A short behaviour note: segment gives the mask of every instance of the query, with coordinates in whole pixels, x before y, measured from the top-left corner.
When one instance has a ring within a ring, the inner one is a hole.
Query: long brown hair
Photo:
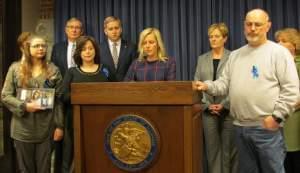
[[[20,60],[21,61],[20,66],[20,76],[22,87],[28,87],[28,82],[32,77],[32,68],[33,70],[32,56],[30,51],[30,47],[33,39],[41,39],[45,41],[46,43],[46,39],[44,37],[36,35],[31,35],[28,40],[28,42],[25,46],[24,48],[24,52],[25,58]],[[49,73],[48,70],[48,64],[46,56],[47,54],[47,49],[45,55],[42,59],[42,74],[46,74],[47,78]]]
[[[95,50],[95,54],[94,61],[95,64],[99,64],[100,58],[100,49],[96,41],[93,37],[89,36],[80,36],[76,41],[76,49],[73,58],[75,62],[75,63],[79,68],[82,65],[83,61],[82,62],[81,52],[82,52],[84,47],[89,40],[92,44]]]

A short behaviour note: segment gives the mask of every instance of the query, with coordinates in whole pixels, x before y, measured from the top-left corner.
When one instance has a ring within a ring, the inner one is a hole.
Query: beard
[[[260,39],[258,35],[256,35],[246,34],[246,38],[247,40],[250,44],[253,43],[257,43]]]
[[[262,38],[261,37],[259,34],[247,33],[249,34],[245,34],[247,40],[249,45],[251,45],[255,46],[260,44]]]

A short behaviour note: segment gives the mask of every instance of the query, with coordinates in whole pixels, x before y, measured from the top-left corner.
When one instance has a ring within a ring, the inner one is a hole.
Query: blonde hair
[[[20,49],[24,49],[24,48],[23,45],[24,47],[24,42],[26,42],[31,35],[31,33],[29,32],[23,32],[18,36],[17,43]]]
[[[285,41],[289,42],[295,46],[295,52],[296,56],[299,56],[300,54],[300,33],[297,29],[293,28],[286,28],[279,30],[275,32],[275,40],[278,42],[280,38],[281,37],[285,38]]]
[[[144,40],[148,35],[153,34],[155,36],[158,46],[158,60],[162,61],[166,61],[168,58],[166,53],[164,44],[159,30],[155,28],[145,28],[140,34],[139,38],[139,42],[138,47],[139,55],[138,59],[141,61],[142,61],[146,60],[144,58],[145,54],[143,48],[143,44]]]
[[[104,28],[106,28],[107,24],[111,22],[116,21],[119,23],[120,27],[122,27],[121,24],[121,20],[117,17],[113,16],[109,16],[105,18],[104,23]]]
[[[44,37],[37,35],[31,34],[31,35],[28,39],[28,41],[25,46],[24,49],[24,58],[21,59],[20,68],[20,74],[21,82],[22,86],[26,88],[28,83],[29,79],[32,78],[32,68],[33,70],[32,56],[30,50],[30,48],[32,40],[37,39],[41,39],[45,41],[46,43],[46,39]],[[46,57],[47,53],[47,51],[42,59],[42,73],[47,75],[48,77],[49,72],[48,71],[48,62]]]
[[[225,23],[215,23],[211,25],[210,25],[208,29],[208,36],[215,30],[217,30],[215,29],[219,30],[224,38],[228,36],[228,28]]]

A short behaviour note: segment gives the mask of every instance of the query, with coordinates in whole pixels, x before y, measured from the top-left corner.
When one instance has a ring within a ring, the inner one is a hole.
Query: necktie
[[[74,43],[72,44],[71,55],[71,67],[77,66],[76,65],[74,60],[74,56],[76,48],[76,44]]]
[[[114,41],[113,45],[112,54],[114,64],[116,69],[117,69],[118,59],[117,42],[116,44]]]

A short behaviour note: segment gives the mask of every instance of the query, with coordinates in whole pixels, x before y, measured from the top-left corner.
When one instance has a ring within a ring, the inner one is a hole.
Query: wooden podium
[[[111,160],[104,148],[106,130],[113,120],[122,115],[127,114],[133,114],[138,115],[148,120],[156,129],[159,135],[159,152],[153,162],[146,168],[136,172],[155,173],[202,173],[202,128],[200,112],[200,107],[198,103],[199,98],[196,92],[192,91],[192,82],[125,82],[103,83],[82,83],[72,84],[71,88],[71,101],[74,107],[74,132],[75,154],[75,173],[124,173],[129,172],[117,167]]]

